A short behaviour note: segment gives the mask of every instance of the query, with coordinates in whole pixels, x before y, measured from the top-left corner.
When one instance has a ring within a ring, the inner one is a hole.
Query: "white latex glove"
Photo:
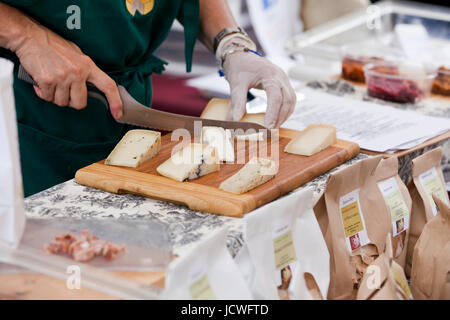
[[[225,56],[223,69],[230,86],[231,96],[232,116],[233,120],[238,121],[243,117],[246,111],[247,94],[249,89],[254,88],[266,90],[268,104],[266,112],[265,123],[268,128],[279,128],[288,118],[294,110],[296,103],[296,95],[286,75],[283,70],[266,59],[251,52],[246,52],[235,50]]]

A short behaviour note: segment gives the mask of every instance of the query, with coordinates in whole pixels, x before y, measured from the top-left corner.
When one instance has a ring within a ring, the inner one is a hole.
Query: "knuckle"
[[[57,79],[60,80],[64,80],[66,79],[68,74],[66,70],[62,69],[58,69],[55,74]]]
[[[81,67],[76,65],[72,65],[70,68],[70,74],[74,77],[78,79],[79,78],[81,78],[82,74],[82,69]]]
[[[86,55],[82,55],[81,58],[81,60],[82,64],[90,66],[93,62],[91,58],[90,57]]]
[[[54,76],[49,74],[44,74],[46,75],[41,76],[39,80],[43,85],[48,86],[52,85],[55,81],[55,80]]]
[[[296,104],[296,99],[293,97],[291,96],[287,98],[287,104],[290,106],[292,106]]]
[[[116,90],[117,88],[116,83],[110,78],[107,79],[105,83],[105,87],[107,91],[112,92]]]

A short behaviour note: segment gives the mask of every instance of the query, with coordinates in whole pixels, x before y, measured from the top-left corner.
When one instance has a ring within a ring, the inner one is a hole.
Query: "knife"
[[[173,131],[180,128],[186,129],[190,132],[195,134],[196,127],[194,122],[201,121],[201,126],[211,126],[222,127],[226,129],[242,129],[244,134],[247,130],[251,129],[255,132],[262,130],[267,138],[271,136],[271,131],[266,127],[256,123],[247,122],[215,120],[177,114],[166,112],[150,108],[140,103],[133,98],[124,87],[119,85],[118,88],[121,99],[123,103],[123,116],[116,121],[120,123],[128,124],[166,131]],[[87,82],[87,86],[88,96],[96,99],[103,103],[109,111],[109,104],[104,93],[97,88],[94,84]],[[39,86],[20,64],[18,74],[18,78],[30,84]]]

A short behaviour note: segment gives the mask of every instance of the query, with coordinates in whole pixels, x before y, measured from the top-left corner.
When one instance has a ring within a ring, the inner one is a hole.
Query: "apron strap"
[[[192,67],[192,63],[194,48],[198,35],[199,30],[200,18],[200,9],[199,0],[183,0],[183,18],[184,26],[185,48],[186,71],[191,73]]]

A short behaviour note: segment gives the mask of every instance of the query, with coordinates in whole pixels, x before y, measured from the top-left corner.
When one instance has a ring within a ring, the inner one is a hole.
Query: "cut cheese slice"
[[[237,194],[244,193],[257,187],[258,186],[263,184],[271,179],[275,176],[276,172],[276,166],[275,162],[269,159],[261,158],[254,157],[243,167],[234,175],[229,178],[221,183],[219,187],[220,189]]]
[[[137,129],[128,131],[116,146],[105,161],[105,164],[110,165],[132,167],[136,167],[149,160],[159,153],[161,146],[161,133],[159,132],[148,130]]]
[[[264,141],[264,132],[256,132],[256,133],[240,135],[235,135],[236,139],[236,140],[253,141]]]
[[[230,100],[226,99],[219,99],[215,98],[210,100],[208,104],[203,111],[200,117],[204,119],[221,120],[231,120],[230,115],[231,117],[231,105]]]
[[[204,119],[223,120],[233,120],[230,118],[231,112],[231,101],[227,99],[212,98],[202,113],[200,117]],[[239,121],[244,122],[248,122],[257,123],[265,126],[265,113],[257,113],[255,114],[245,114],[244,117]],[[264,133],[259,133],[240,135],[235,135],[236,139],[240,140],[255,141],[264,141]]]
[[[284,150],[285,152],[299,155],[310,156],[332,145],[337,142],[336,133],[336,128],[330,125],[314,124],[310,125],[298,135],[287,144]]]
[[[243,118],[239,121],[244,122],[248,122],[260,124],[260,125],[265,126],[265,113],[257,113],[253,114],[245,114]]]
[[[173,155],[167,160],[156,168],[158,173],[166,177],[179,181],[188,181],[219,170],[220,166],[219,160],[215,148],[201,144],[191,143]]]
[[[207,127],[202,127],[202,143],[216,148],[219,160],[227,162],[234,162],[235,157],[234,154],[234,150],[233,141],[231,137],[231,131],[225,129],[221,127]]]

